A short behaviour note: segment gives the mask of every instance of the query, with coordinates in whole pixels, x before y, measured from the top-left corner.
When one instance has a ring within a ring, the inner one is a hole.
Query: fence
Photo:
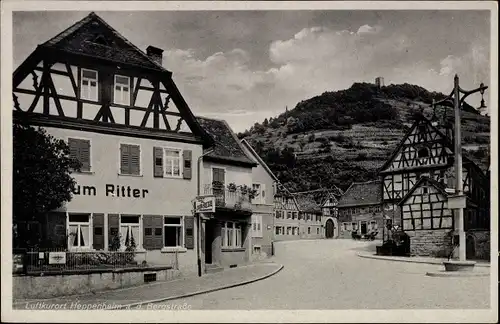
[[[160,263],[156,260],[155,264],[148,262],[148,252],[112,251],[69,251],[65,249],[26,249],[14,251],[14,273],[34,274],[37,273],[60,273],[65,271],[94,270],[116,269],[127,268],[147,267],[153,265],[165,265],[170,266],[176,270],[179,268],[178,253],[170,253],[161,260]]]

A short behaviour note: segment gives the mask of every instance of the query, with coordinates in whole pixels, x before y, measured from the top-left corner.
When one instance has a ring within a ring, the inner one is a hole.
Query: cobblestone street
[[[370,243],[348,240],[318,240],[308,241],[283,242],[276,245],[276,255],[273,260],[284,265],[284,270],[267,279],[247,285],[188,298],[176,300],[179,304],[188,303],[193,310],[216,309],[391,309],[411,308],[416,309],[488,308],[490,304],[490,277],[450,278],[427,277],[426,272],[439,270],[442,266],[436,265],[386,261],[361,258],[356,255],[357,252],[374,250],[375,243]],[[491,268],[478,268],[477,271],[487,271]]]

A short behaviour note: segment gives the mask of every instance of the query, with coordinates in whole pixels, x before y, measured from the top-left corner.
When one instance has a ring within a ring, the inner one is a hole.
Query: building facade
[[[301,238],[301,231],[300,215],[298,206],[294,196],[284,190],[278,190],[274,198],[274,241],[296,240]]]
[[[171,72],[162,67],[162,50],[151,46],[143,53],[98,16],[93,12],[55,37],[40,45],[13,73],[13,117],[15,122],[42,127],[51,135],[68,142],[71,156],[81,161],[82,169],[72,174],[77,183],[72,200],[48,215],[42,223],[43,236],[55,246],[73,251],[94,251],[123,250],[134,245],[137,258],[151,264],[170,264],[174,254],[179,256],[179,269],[189,271],[196,271],[195,245],[197,240],[191,200],[196,196],[198,171],[193,166],[204,150],[212,145],[212,139],[199,124],[174,83]]]
[[[278,180],[266,164],[244,138],[241,142],[248,156],[250,156],[257,165],[252,171],[252,185],[254,190],[256,190],[256,196],[252,203],[253,208],[252,221],[252,255],[253,259],[262,259],[272,255],[272,245],[274,233],[274,198],[278,184]]]
[[[380,170],[384,203],[391,206],[398,212],[393,215],[392,223],[397,225],[411,237],[411,253],[418,255],[435,255],[439,250],[441,255],[453,249],[452,241],[444,236],[456,237],[455,227],[456,221],[451,224],[440,222],[447,213],[447,194],[455,192],[454,148],[450,136],[453,132],[443,130],[440,124],[434,124],[424,117],[416,120],[392,155]],[[463,190],[467,198],[467,205],[464,211],[465,223],[465,229],[467,233],[467,254],[469,258],[484,258],[489,252],[489,235],[489,179],[478,165],[464,153],[463,158]],[[432,205],[421,203],[407,203],[414,199],[406,195],[414,195],[424,190],[434,192],[425,195],[436,200]],[[435,227],[434,218],[437,212],[439,216],[439,226]],[[425,183],[420,181],[423,178],[431,179]],[[454,233],[444,233],[445,229]],[[444,188],[441,192],[436,187]],[[415,188],[417,184],[423,188]],[[435,189],[439,192],[434,194]],[[432,206],[433,210],[427,209]]]
[[[380,181],[369,181],[360,183],[352,183],[340,199],[337,206],[339,211],[340,238],[352,238],[353,233],[363,236],[370,234],[376,234],[375,238],[381,239],[384,231],[384,208],[382,202]]]
[[[253,206],[252,201],[259,198],[257,192],[253,193],[252,169],[258,165],[246,154],[240,142],[228,124],[222,120],[200,117],[196,118],[202,126],[214,139],[214,144],[212,148],[205,150],[203,158],[203,170],[201,188],[201,195],[215,196],[215,213],[204,213],[200,228],[203,239],[200,243],[203,253],[203,260],[205,269],[228,267],[250,262],[252,257],[252,222]]]

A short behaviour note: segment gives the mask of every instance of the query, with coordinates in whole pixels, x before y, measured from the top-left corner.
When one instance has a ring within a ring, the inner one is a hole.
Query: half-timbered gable
[[[423,176],[417,183],[400,202],[402,213],[402,230],[413,230],[448,229],[453,229],[454,225],[452,211],[447,206],[447,200],[448,194],[445,190],[444,186],[432,179]]]
[[[451,191],[455,188],[454,154],[451,140],[425,118],[419,118],[412,126],[386,163],[382,167],[379,173],[382,179],[383,193],[383,201],[397,203],[414,187],[421,177],[428,177],[440,183]],[[484,187],[485,181],[485,175],[478,166],[463,152],[463,191],[474,201],[479,201],[487,193]]]
[[[13,89],[14,117],[30,117],[32,124],[52,124],[57,123],[60,127],[81,129],[86,126],[105,133],[104,124],[124,133],[140,130],[161,131],[162,136],[177,141],[201,142],[209,138],[197,122],[173,81],[171,72],[162,67],[162,50],[152,46],[148,47],[147,54],[141,51],[95,14],[91,13],[53,38],[38,46],[35,50],[15,71],[13,77]]]

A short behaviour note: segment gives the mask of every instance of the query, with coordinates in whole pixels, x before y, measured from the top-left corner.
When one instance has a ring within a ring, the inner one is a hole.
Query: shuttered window
[[[144,236],[143,247],[147,250],[157,250],[163,248],[163,216],[157,215],[144,215],[143,218]]]
[[[90,151],[91,147],[90,140],[81,139],[73,138],[68,138],[68,144],[70,152],[70,157],[78,160],[81,164],[81,172],[91,172],[91,155]]]
[[[192,150],[185,150],[174,148],[170,148],[154,147],[153,154],[153,161],[154,177],[168,177],[181,178],[190,180],[192,177]]]
[[[194,217],[190,216],[185,216],[184,219],[184,223],[185,239],[184,244],[185,242],[185,248],[190,249],[194,249]]]
[[[141,175],[140,156],[141,158],[140,149],[140,145],[124,144],[120,144],[120,174],[127,175]]]

